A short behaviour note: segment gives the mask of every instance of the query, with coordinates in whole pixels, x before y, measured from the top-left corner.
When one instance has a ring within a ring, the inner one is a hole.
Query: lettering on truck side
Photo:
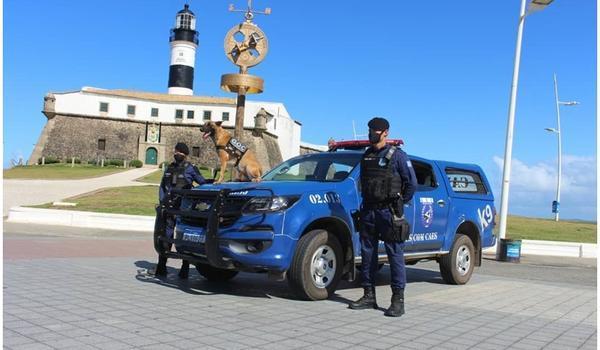
[[[488,203],[483,210],[480,208],[477,209],[479,221],[480,221],[481,229],[482,233],[492,222],[493,218],[493,214],[491,206]]]

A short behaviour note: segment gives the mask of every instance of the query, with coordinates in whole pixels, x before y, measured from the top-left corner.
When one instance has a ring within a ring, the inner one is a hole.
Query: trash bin
[[[498,250],[499,248],[499,261],[511,262],[518,263],[520,262],[521,246],[522,241],[513,239],[500,239],[499,245]]]

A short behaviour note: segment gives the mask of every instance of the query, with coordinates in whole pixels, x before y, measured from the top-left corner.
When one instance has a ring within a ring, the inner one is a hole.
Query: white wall
[[[229,120],[222,123],[227,126],[234,127],[236,109],[235,105],[219,104],[208,104],[200,105],[196,103],[168,102],[161,102],[136,98],[97,94],[84,89],[80,91],[63,93],[53,93],[56,99],[55,110],[57,114],[72,114],[94,116],[103,116],[109,118],[168,123],[179,121],[183,124],[204,125],[203,111],[211,111],[211,121],[222,121],[222,112],[229,112]],[[274,117],[267,121],[267,131],[278,136],[278,141],[283,159],[285,160],[298,155],[299,151],[301,135],[301,126],[293,120],[282,103],[275,102],[247,101],[244,119],[244,127],[254,128],[254,117],[262,107]],[[135,116],[127,115],[127,105],[136,105]],[[107,113],[100,112],[100,102],[105,102],[109,104]],[[178,108],[184,111],[182,119],[176,120],[175,112]],[[159,117],[151,117],[151,108],[159,108]],[[188,119],[186,113],[190,110],[194,111],[194,119]]]

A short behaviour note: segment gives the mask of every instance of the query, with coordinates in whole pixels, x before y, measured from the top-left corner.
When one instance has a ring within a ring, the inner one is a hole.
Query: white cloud
[[[557,166],[556,160],[534,164],[527,164],[513,157],[510,184],[510,191],[509,212],[513,214],[548,217],[552,215],[550,211],[551,203],[555,198],[557,182]],[[562,160],[561,199],[561,217],[594,220],[596,213],[596,157],[565,155]],[[499,204],[503,163],[503,159],[494,155],[493,159],[497,167],[492,179],[498,203]]]

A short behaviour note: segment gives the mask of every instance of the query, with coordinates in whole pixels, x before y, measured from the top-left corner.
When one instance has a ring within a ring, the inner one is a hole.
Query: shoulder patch
[[[414,167],[412,166],[412,162],[409,160],[407,160],[406,163],[409,168],[410,168]]]

